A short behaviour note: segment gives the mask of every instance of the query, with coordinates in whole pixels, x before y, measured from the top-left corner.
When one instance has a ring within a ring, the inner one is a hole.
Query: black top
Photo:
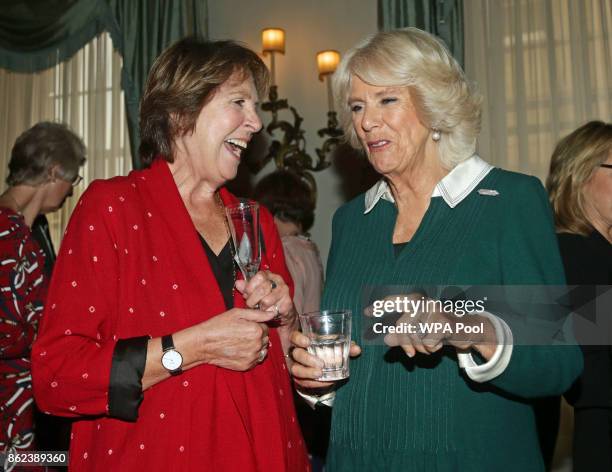
[[[47,277],[51,276],[54,263],[55,263],[56,255],[51,239],[48,221],[44,213],[37,216],[32,225],[31,231],[34,238],[40,245],[45,255],[45,263],[44,272]]]
[[[234,269],[233,268],[234,262],[232,258],[229,240],[217,256],[209,246],[204,238],[198,233],[201,242],[203,246],[213,273],[222,293],[227,310],[233,308]]]
[[[558,234],[559,245],[564,266],[568,285],[584,285],[585,293],[574,292],[572,299],[577,301],[576,305],[583,305],[578,300],[587,300],[591,293],[595,294],[593,285],[612,285],[612,246],[599,232],[595,231],[587,237],[579,235],[566,233]],[[566,394],[566,399],[576,407],[582,408],[592,407],[599,408],[612,406],[612,351],[610,346],[598,346],[587,345],[581,346],[584,354],[584,370],[581,376]],[[583,315],[590,316],[587,312]]]
[[[575,234],[563,233],[557,235],[566,275],[567,285],[612,285],[612,245],[599,232],[595,231],[587,237]]]

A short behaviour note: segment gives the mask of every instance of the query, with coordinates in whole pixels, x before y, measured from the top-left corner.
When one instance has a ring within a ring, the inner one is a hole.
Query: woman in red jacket
[[[237,200],[223,186],[236,175],[242,153],[262,124],[256,113],[257,98],[266,92],[268,71],[255,53],[231,41],[210,42],[188,37],[164,51],[152,67],[141,104],[141,159],[147,168],[112,180],[94,182],[83,196],[70,221],[56,265],[40,335],[32,353],[35,397],[45,411],[78,418],[72,429],[70,465],[73,470],[242,470],[299,471],[308,468],[303,443],[295,418],[283,345],[295,316],[281,244],[271,216],[263,210],[260,220],[265,248],[261,271],[248,282],[237,279],[223,207]],[[278,314],[283,321],[278,330],[265,324]]]

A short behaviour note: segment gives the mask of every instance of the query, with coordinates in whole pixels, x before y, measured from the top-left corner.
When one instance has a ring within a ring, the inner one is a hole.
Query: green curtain
[[[105,5],[100,1],[56,0],[0,0],[0,67],[14,71],[24,73],[41,71],[68,59],[78,51],[82,46],[104,30],[103,12]]]
[[[411,26],[425,30],[439,37],[444,41],[455,58],[463,66],[464,62],[463,5],[463,0],[378,0],[378,24],[379,30],[388,30]]]
[[[17,72],[36,72],[56,65],[68,59],[95,36],[105,30],[110,33],[115,47],[123,57],[122,86],[125,92],[129,134],[134,169],[141,167],[138,151],[139,141],[139,102],[148,72],[154,60],[164,48],[182,37],[192,34],[207,36],[207,0],[0,0],[0,67]]]

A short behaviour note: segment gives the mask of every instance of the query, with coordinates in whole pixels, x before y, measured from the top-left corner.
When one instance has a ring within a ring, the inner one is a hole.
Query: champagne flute
[[[246,282],[259,271],[261,260],[260,231],[259,220],[259,206],[256,202],[242,201],[236,204],[226,206],[225,209],[226,214],[234,251],[234,259],[240,270]]]

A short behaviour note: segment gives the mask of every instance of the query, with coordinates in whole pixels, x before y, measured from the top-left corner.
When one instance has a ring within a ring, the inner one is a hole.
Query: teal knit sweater
[[[564,284],[564,276],[546,193],[536,178],[494,168],[476,188],[496,189],[500,195],[496,197],[481,195],[475,190],[453,209],[441,198],[433,198],[417,232],[396,259],[391,240],[397,214],[396,205],[381,199],[371,212],[364,214],[364,195],[360,196],[340,208],[334,216],[332,241],[322,306],[328,309],[348,308],[354,312],[353,337],[363,348],[362,356],[351,361],[350,380],[338,390],[334,405],[328,464],[328,471],[522,471],[543,471],[530,399],[563,393],[582,370],[582,356],[577,346],[515,346],[509,365],[499,377],[481,384],[471,381],[458,366],[454,348],[448,347],[430,356],[418,354],[410,360],[399,348],[361,344],[362,312],[362,287],[378,285],[441,285]]]

